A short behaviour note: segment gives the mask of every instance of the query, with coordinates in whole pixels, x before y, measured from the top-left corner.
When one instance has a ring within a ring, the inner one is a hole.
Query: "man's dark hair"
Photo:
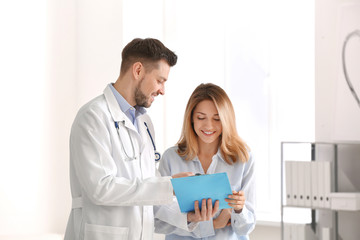
[[[146,67],[147,71],[149,71],[156,67],[157,62],[162,59],[166,61],[169,65],[171,67],[175,65],[177,61],[177,55],[172,51],[165,47],[163,43],[156,39],[150,38],[143,39],[135,38],[130,42],[126,45],[122,52],[121,73],[125,73],[133,63],[137,62],[141,62]]]

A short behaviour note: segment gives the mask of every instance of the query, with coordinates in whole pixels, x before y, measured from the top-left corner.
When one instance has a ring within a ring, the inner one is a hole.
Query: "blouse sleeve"
[[[235,213],[233,209],[231,216],[231,224],[233,231],[237,234],[241,236],[248,235],[252,232],[255,227],[256,222],[255,209],[255,203],[256,199],[255,190],[255,181],[254,164],[252,154],[250,154],[249,162],[244,163],[247,165],[244,170],[243,178],[241,179],[242,183],[241,185],[241,189],[237,189],[237,191],[241,190],[244,191],[245,197],[246,198],[244,207],[241,213]]]

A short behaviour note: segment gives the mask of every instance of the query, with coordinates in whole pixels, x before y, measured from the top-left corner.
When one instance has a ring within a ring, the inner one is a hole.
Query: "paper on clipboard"
[[[179,178],[175,178],[171,180],[175,194],[176,195],[181,212],[188,212],[194,210],[194,202],[198,199],[201,208],[201,200],[211,198],[214,204],[216,200],[219,200],[219,209],[231,208],[225,200],[228,196],[232,194],[232,191],[226,171],[222,173],[208,174],[204,175]]]

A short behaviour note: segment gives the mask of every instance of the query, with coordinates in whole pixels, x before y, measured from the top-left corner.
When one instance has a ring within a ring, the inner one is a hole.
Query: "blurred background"
[[[326,0],[270,0],[239,1],[235,0],[109,0],[105,1],[85,0],[15,0],[0,2],[0,79],[1,143],[0,192],[0,239],[61,239],[64,233],[71,206],[69,178],[69,152],[68,143],[71,125],[77,111],[84,103],[101,94],[108,83],[115,82],[119,74],[122,48],[134,38],[156,37],[178,55],[178,64],[171,69],[165,95],[157,98],[148,111],[155,125],[157,147],[160,152],[175,144],[180,135],[185,106],[191,93],[198,84],[211,82],[225,88],[235,107],[238,133],[251,147],[257,166],[257,227],[251,239],[280,239],[280,141],[337,141],[334,130],[336,87],[338,73],[339,11],[344,4],[356,3],[360,1]]]

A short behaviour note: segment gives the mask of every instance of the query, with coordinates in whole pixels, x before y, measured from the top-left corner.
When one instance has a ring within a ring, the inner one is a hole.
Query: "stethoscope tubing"
[[[128,127],[127,129],[128,135],[131,143],[133,155],[133,157],[131,158],[130,157],[127,153],[124,147],[124,145],[122,139],[120,135],[122,135],[119,132],[119,122],[115,122],[115,128],[117,129],[118,137],[119,135],[120,142],[122,146],[122,148],[125,154],[128,159],[135,159],[138,158],[135,155],[135,149],[132,138],[131,139],[130,133]],[[123,124],[125,124],[125,121],[122,121]]]
[[[156,147],[153,139],[149,129],[146,122],[144,122],[145,127],[146,125],[147,131],[148,133],[152,143],[154,149],[155,155],[155,160],[156,162],[160,160],[161,156],[159,152],[157,150],[156,152]]]
[[[115,121],[114,123],[117,130],[118,135],[120,140],[120,142],[122,146],[122,148],[125,154],[128,159],[134,159],[138,158],[135,155],[135,149],[133,141],[130,135],[129,129],[127,128],[128,135],[131,143],[133,154],[132,158],[128,155],[124,147],[124,145],[121,137],[119,131],[119,121]],[[159,161],[161,157],[160,153],[157,150],[156,152],[156,147],[150,131],[146,122],[144,122],[144,124],[153,146],[155,154],[155,162]],[[122,121],[123,125],[125,124],[125,121]]]
[[[353,85],[348,75],[347,69],[346,66],[346,62],[345,53],[347,44],[350,38],[356,36],[360,37],[360,30],[355,30],[347,35],[343,44],[342,51],[342,65],[345,78],[346,81],[352,94],[356,101],[359,107],[360,107],[360,100],[356,93]]]

